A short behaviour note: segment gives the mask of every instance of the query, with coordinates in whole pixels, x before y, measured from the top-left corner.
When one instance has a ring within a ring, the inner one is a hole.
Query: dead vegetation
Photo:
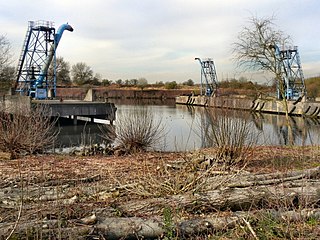
[[[105,157],[95,156],[91,157],[44,155],[26,157],[21,159],[0,161],[0,239],[4,239],[12,232],[11,239],[126,239],[156,238],[171,239],[279,239],[318,238],[320,234],[319,227],[320,173],[319,156],[320,151],[318,147],[300,148],[283,148],[261,147],[252,149],[253,153],[245,166],[233,165],[227,170],[219,162],[211,161],[216,153],[211,149],[205,149],[200,152],[188,153],[143,153],[118,157],[113,156]]]
[[[50,119],[47,115],[48,108],[41,105],[36,105],[31,108],[28,105],[21,102],[8,111],[5,109],[0,109],[0,151],[8,153],[10,158],[15,158],[22,155],[31,154],[42,152],[53,144],[57,135],[57,131],[54,131],[55,122]]]
[[[242,112],[233,111],[229,111],[226,109],[205,109],[206,117],[205,119],[201,118],[202,120],[199,131],[206,147],[213,147],[215,150],[215,160],[219,161],[228,167],[233,164],[241,162],[245,163],[246,159],[250,154],[252,147],[257,145],[257,141],[260,133],[253,133],[251,129],[254,129],[254,123],[250,119],[250,114]]]
[[[147,106],[135,106],[133,110],[129,112],[123,112],[118,115],[118,120],[117,120],[115,128],[108,128],[108,126],[101,126],[102,137],[108,140],[116,138],[115,147],[123,152],[122,154],[126,154],[135,153],[140,151],[144,151],[151,150],[163,145],[163,140],[165,136],[165,131],[161,119],[157,120],[156,119],[153,113],[149,110]]]

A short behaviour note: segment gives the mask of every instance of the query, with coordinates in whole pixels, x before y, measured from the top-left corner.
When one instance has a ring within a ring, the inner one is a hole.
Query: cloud
[[[237,34],[246,23],[249,17],[253,15],[260,17],[275,15],[277,27],[292,36],[294,44],[299,45],[300,54],[307,72],[314,72],[320,58],[318,41],[320,34],[316,25],[320,11],[320,3],[316,0],[309,0],[304,2],[288,0],[265,0],[261,1],[251,0],[226,0],[222,1],[204,0],[95,0],[88,1],[80,0],[28,0],[22,1],[13,0],[0,2],[0,25],[2,30],[12,42],[17,52],[21,49],[28,21],[43,19],[55,22],[57,27],[61,24],[68,22],[74,27],[74,32],[64,34],[57,53],[73,64],[82,61],[90,65],[94,71],[109,79],[146,77],[149,82],[162,81],[184,81],[190,78],[195,80],[199,79],[199,65],[194,61],[195,57],[211,57],[215,60],[218,76],[232,76],[240,72],[236,69],[232,60],[231,44],[235,41]]]

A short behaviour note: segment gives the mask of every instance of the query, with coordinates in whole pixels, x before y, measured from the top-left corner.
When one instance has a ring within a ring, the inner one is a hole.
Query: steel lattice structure
[[[296,100],[301,98],[306,95],[306,90],[304,77],[302,69],[301,64],[300,58],[297,45],[293,47],[289,47],[282,49],[276,48],[276,52],[278,57],[279,65],[282,77],[282,82],[278,82],[277,87],[277,99],[283,99],[284,97],[288,100]]]
[[[31,95],[32,86],[41,73],[41,70],[46,63],[47,58],[50,53],[50,49],[53,44],[54,46],[55,29],[53,23],[48,21],[29,21],[28,27],[18,64],[17,70],[16,87],[16,91],[23,95]],[[51,89],[55,92],[56,84],[55,74],[52,72],[50,76],[47,71],[41,86],[46,90]],[[36,86],[40,88],[40,86]]]
[[[201,66],[200,94],[203,95],[205,94],[207,96],[212,96],[216,94],[217,88],[218,87],[217,80],[217,76],[215,67],[214,62],[211,58],[206,59],[202,61],[200,58],[195,58],[195,60],[198,60]]]

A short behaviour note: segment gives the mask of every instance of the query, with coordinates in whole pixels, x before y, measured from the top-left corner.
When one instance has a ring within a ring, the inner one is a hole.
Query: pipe
[[[41,86],[46,75],[53,58],[56,50],[63,34],[64,30],[69,30],[67,31],[73,32],[73,28],[68,24],[64,24],[60,26],[57,32],[54,37],[54,41],[50,48],[49,53],[47,57],[46,61],[41,70],[41,72],[39,76],[33,85],[34,88],[40,85]]]

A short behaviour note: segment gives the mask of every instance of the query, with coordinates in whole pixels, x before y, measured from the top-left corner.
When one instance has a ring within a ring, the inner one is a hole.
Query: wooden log
[[[94,225],[86,225],[76,224],[69,220],[70,226],[62,226],[58,227],[58,220],[50,221],[46,223],[35,222],[31,222],[19,225],[16,231],[12,237],[23,238],[27,237],[40,236],[47,238],[59,236],[63,239],[101,239],[101,237],[108,240],[121,239],[155,239],[163,237],[168,233],[163,220],[160,216],[149,218],[143,218],[135,217],[127,218],[123,217],[115,218],[102,218]],[[290,211],[278,211],[270,209],[255,211],[240,211],[221,216],[221,213],[213,214],[202,217],[194,217],[193,219],[178,221],[172,224],[173,234],[183,239],[189,239],[191,236],[211,234],[218,231],[223,231],[235,227],[239,224],[248,223],[250,219],[256,219],[269,217],[273,220],[284,221],[287,223],[300,221],[301,223],[310,218],[320,220],[320,209],[306,209]],[[4,239],[9,230],[8,224],[0,224],[0,240]]]
[[[196,194],[186,194],[173,196],[169,196],[166,198],[151,198],[119,204],[118,207],[124,214],[130,215],[147,215],[158,214],[166,206],[176,207],[183,210],[191,213],[198,212],[210,212],[228,209],[233,211],[244,210],[255,208],[260,208],[274,204],[276,208],[280,203],[292,206],[302,205],[300,207],[310,206],[320,202],[319,191],[320,193],[320,180],[307,181],[302,179],[302,180],[274,185],[266,185],[242,188],[234,187],[217,189]]]
[[[233,180],[232,182],[227,184],[227,187],[247,187],[251,186],[264,185],[279,184],[284,182],[293,181],[301,179],[315,179],[320,178],[320,166],[315,168],[303,170],[286,172],[262,174],[250,174],[240,175]]]

